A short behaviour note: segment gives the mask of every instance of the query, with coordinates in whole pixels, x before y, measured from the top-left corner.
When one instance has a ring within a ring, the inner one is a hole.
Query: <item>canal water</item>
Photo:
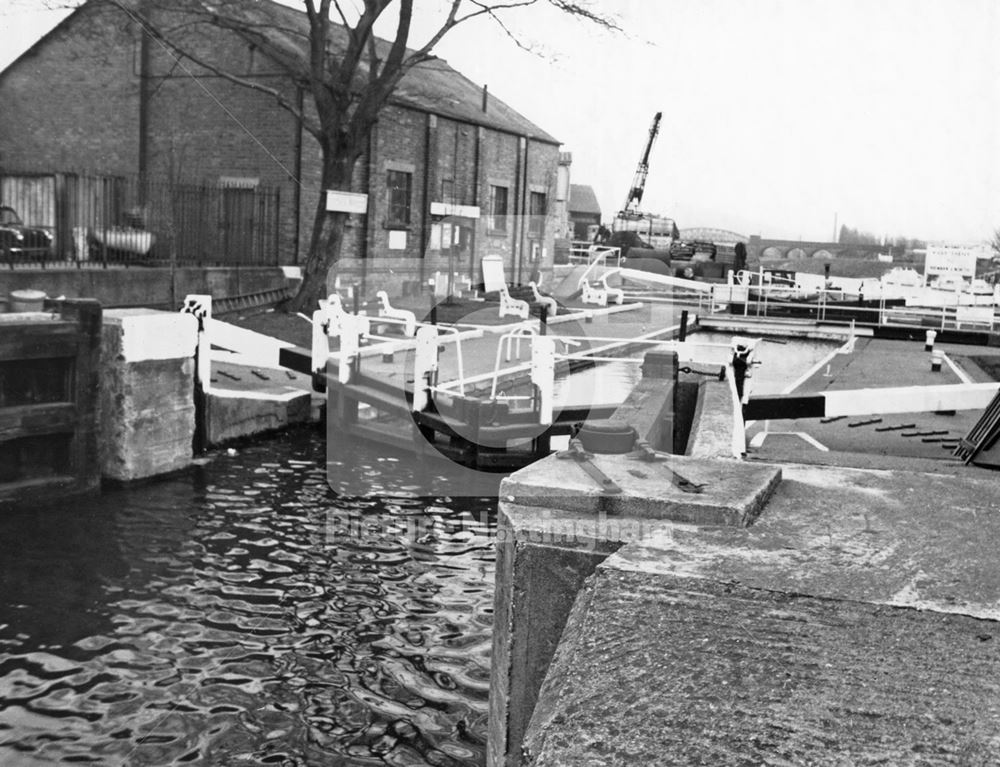
[[[754,359],[760,364],[754,366],[750,374],[752,379],[748,384],[750,393],[754,395],[766,395],[782,393],[787,387],[800,379],[803,375],[844,345],[838,341],[769,337],[763,337],[756,344]],[[735,334],[699,331],[690,336],[689,340],[709,344],[729,344]],[[739,335],[746,338],[756,338],[748,333]]]
[[[200,467],[164,480],[106,491],[97,498],[46,509],[0,515],[0,766],[13,767],[66,763],[105,765],[482,765],[485,761],[494,568],[493,537],[499,476],[479,481],[475,496],[446,477],[434,477],[435,466],[353,442],[329,446],[320,430],[301,430],[214,455]],[[773,341],[760,345],[764,365],[755,370],[757,392],[778,391],[836,347],[829,343]],[[619,402],[639,377],[638,365],[611,363],[560,384],[560,401]],[[328,459],[333,487],[366,487],[377,496],[336,495],[327,480]],[[729,343],[729,334],[697,334],[698,341]],[[430,499],[415,495],[425,487],[439,488],[441,496]]]
[[[148,484],[104,491],[101,497],[50,509],[0,515],[0,766],[63,763],[110,765],[479,765],[484,764],[494,571],[493,541],[496,489],[480,498],[422,500],[412,494],[419,465],[354,444],[331,449],[334,469],[363,475],[382,491],[378,498],[337,497],[327,484],[325,439],[320,431],[300,431],[217,455],[195,470]]]

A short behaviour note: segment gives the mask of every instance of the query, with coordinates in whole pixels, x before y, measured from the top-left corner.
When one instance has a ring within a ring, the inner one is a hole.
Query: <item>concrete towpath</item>
[[[822,453],[854,454],[873,457],[906,458],[953,462],[952,452],[960,438],[964,436],[980,417],[980,410],[958,410],[940,413],[926,412],[816,419],[771,420],[748,425],[747,437],[752,458],[763,460],[826,460]],[[920,343],[858,337],[853,352],[835,354],[793,391],[798,394],[861,389],[987,382],[993,380],[971,357],[1000,357],[1000,349],[949,344],[934,346],[945,355],[940,371],[932,371],[930,355]]]

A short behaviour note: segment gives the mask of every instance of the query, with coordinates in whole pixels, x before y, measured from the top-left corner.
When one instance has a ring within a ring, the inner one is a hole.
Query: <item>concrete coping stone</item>
[[[781,469],[775,466],[728,460],[709,460],[670,455],[665,461],[645,462],[627,455],[595,455],[591,462],[620,486],[623,492],[619,494],[605,494],[594,479],[573,460],[550,456],[527,467],[504,479],[500,488],[501,497],[526,506],[539,506],[589,513],[605,513],[704,525],[748,526],[756,518],[781,481]],[[673,471],[693,483],[703,485],[702,493],[685,492],[673,483]]]
[[[120,335],[119,354],[124,362],[136,362],[193,357],[197,345],[198,327],[197,321],[193,314],[144,308],[107,309],[103,314],[103,324],[106,330],[116,330]]]
[[[645,539],[622,548],[602,563],[603,568],[659,575],[740,583],[749,588],[966,615],[982,619],[1000,620],[1000,560],[996,558],[995,541],[1000,539],[1000,499],[994,477],[965,477],[959,482],[951,475],[784,464],[782,470],[783,479],[754,525],[748,527],[702,528],[671,526],[656,527]]]

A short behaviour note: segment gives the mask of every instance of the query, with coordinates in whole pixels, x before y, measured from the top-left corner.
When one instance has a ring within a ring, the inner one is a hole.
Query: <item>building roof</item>
[[[428,61],[417,65],[403,77],[390,98],[391,103],[555,144],[560,142],[505,103],[490,94],[487,100],[487,110],[482,110],[484,89],[453,68],[443,59],[433,57]],[[260,35],[267,37],[267,41],[303,64],[307,61],[308,49],[309,21],[305,12],[268,0],[253,3],[237,2],[224,6],[226,15],[248,21],[249,37]],[[331,23],[330,34],[331,48],[346,52],[348,40],[347,28]],[[388,56],[392,43],[377,37],[379,57],[383,60]],[[363,76],[368,76],[363,60],[359,68]],[[451,34],[462,34],[460,30]]]
[[[592,187],[588,185],[571,184],[570,187],[569,211],[573,213],[594,214],[600,216],[602,212],[595,193]]]
[[[487,98],[487,110],[483,110],[484,88],[473,82],[439,58],[434,57],[417,65],[403,77],[388,102],[399,105],[557,145],[558,140],[492,94]],[[215,21],[220,26],[240,26],[243,30],[236,30],[254,44],[266,41],[268,53],[292,70],[308,71],[309,21],[305,12],[268,0],[253,2],[240,1],[236,2],[221,2],[211,7]],[[87,1],[5,69],[0,76],[34,53],[39,44],[57,29],[66,27],[78,12],[94,1]],[[345,27],[331,22],[329,48],[345,52],[349,36]],[[391,42],[377,38],[379,56],[383,61],[390,50]],[[361,81],[368,76],[363,61],[359,69]],[[122,5],[127,7],[134,0],[122,0]]]

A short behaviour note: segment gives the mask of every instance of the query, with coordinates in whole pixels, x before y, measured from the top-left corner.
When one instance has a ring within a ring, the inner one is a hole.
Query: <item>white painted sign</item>
[[[971,279],[975,277],[976,263],[976,254],[965,249],[953,249],[928,247],[925,259],[925,278],[938,277],[945,275],[951,275]]]
[[[437,216],[451,216],[478,219],[480,218],[480,208],[477,206],[460,205],[452,203],[436,202],[431,202],[430,209],[431,214]]]
[[[406,248],[407,242],[407,232],[404,230],[390,230],[388,234],[388,246],[390,250],[402,250]]]
[[[340,212],[364,214],[367,212],[368,200],[368,194],[356,193],[333,190],[327,190],[326,206],[326,210],[330,212]]]

